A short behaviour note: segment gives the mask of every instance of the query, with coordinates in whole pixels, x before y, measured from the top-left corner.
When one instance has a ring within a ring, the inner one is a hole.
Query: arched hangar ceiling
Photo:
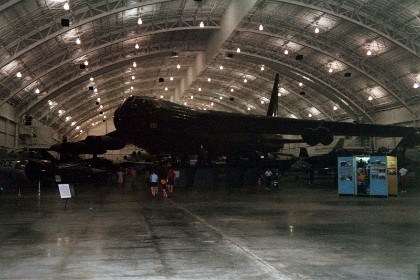
[[[67,0],[10,0],[0,6],[0,107],[7,103],[16,108],[17,117],[30,115],[64,135],[73,136],[111,116],[116,107],[128,96],[134,94],[160,97],[194,107],[255,114],[265,114],[275,74],[280,72],[280,115],[289,117],[372,122],[375,113],[401,107],[418,120],[415,107],[420,105],[420,0],[231,0],[109,0],[103,1]]]

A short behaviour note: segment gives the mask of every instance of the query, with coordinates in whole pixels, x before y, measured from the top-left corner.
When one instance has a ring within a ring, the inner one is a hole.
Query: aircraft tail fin
[[[345,138],[340,138],[337,142],[332,151],[338,150],[342,150],[344,147],[344,142]]]
[[[417,146],[420,146],[420,133],[411,133],[413,134],[409,134],[403,137],[396,147],[390,152],[389,151],[389,155],[397,156],[398,155],[404,154],[407,148],[413,148]]]
[[[278,95],[279,87],[278,89],[279,79],[279,75],[280,74],[276,73],[275,79],[272,92],[271,95],[270,102],[268,107],[267,116],[271,116],[276,117],[278,116]]]
[[[301,147],[300,150],[299,154],[299,158],[308,158],[309,156],[307,149],[305,147]]]

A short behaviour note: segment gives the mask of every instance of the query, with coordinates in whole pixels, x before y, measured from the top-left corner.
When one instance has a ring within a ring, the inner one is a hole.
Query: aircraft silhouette
[[[276,117],[278,108],[278,73],[274,83],[267,116],[258,116],[207,110],[207,111],[198,110],[160,99],[144,96],[130,96],[117,108],[114,114],[114,122],[116,130],[103,136],[89,136],[84,140],[72,143],[62,143],[54,145],[50,149],[60,152],[86,153],[97,154],[106,152],[106,150],[123,148],[126,143],[130,143],[145,149],[151,153],[167,153],[173,156],[189,154],[199,154],[198,163],[206,164],[217,155],[253,154],[257,152],[274,152],[282,148],[285,143],[304,142],[310,145],[322,144],[327,145],[331,144],[334,136],[358,136],[401,137],[411,134],[419,137],[419,128],[384,125],[297,119]],[[300,135],[302,139],[284,139],[281,135]]]
[[[25,189],[31,185],[38,182],[44,181],[56,174],[58,174],[56,166],[52,163],[51,158],[45,155],[42,150],[36,151],[30,151],[8,152],[5,150],[0,150],[0,191],[14,187],[22,187]]]

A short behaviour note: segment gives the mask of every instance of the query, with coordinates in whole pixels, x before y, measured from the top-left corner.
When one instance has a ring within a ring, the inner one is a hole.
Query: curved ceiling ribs
[[[162,95],[176,102],[187,102],[189,106],[203,108],[212,102],[219,110],[263,114],[271,91],[273,74],[277,72],[282,75],[281,85],[288,94],[280,97],[280,106],[284,109],[283,113],[305,118],[313,108],[318,112],[317,119],[343,120],[347,118],[362,121],[374,122],[373,113],[396,108],[404,108],[416,118],[418,103],[418,91],[412,83],[420,84],[419,54],[420,46],[420,8],[414,4],[396,0],[348,1],[293,0],[247,0],[237,1],[203,0],[150,0],[137,3],[117,0],[81,2],[75,2],[69,11],[62,10],[61,4],[48,0],[14,0],[0,6],[0,24],[7,26],[1,31],[0,66],[0,107],[8,102],[17,108],[17,118],[29,113],[58,132],[74,136],[91,125],[102,120],[94,101],[97,97],[101,97],[101,113],[112,112],[124,98],[131,94]],[[59,26],[60,18],[70,18],[70,27]],[[78,66],[86,60],[90,66],[82,71]],[[26,77],[20,80],[13,75],[20,70]],[[90,94],[88,87],[99,88],[98,94]],[[134,61],[140,65],[134,71],[128,70]],[[247,85],[240,81],[245,77],[253,77]],[[73,120],[80,127],[79,131],[74,131]],[[74,44],[77,37],[82,39],[82,45]],[[295,60],[296,54],[302,54],[305,59]],[[371,49],[374,55],[368,57],[365,52]],[[20,12],[22,16],[15,19],[11,16]],[[304,83],[304,90],[296,84],[300,82]],[[157,81],[161,77],[165,78],[164,84]],[[41,89],[41,94],[34,94],[35,89]],[[265,72],[257,69],[262,66],[266,66]],[[170,76],[174,78],[170,85],[167,80]],[[129,79],[134,72],[137,80]],[[212,83],[205,82],[208,76],[212,79]],[[46,103],[54,99],[53,107]],[[315,26],[321,31],[314,35]],[[182,65],[180,70],[175,68],[176,64]],[[204,27],[199,26],[200,21],[205,22]],[[89,82],[90,77],[95,78],[94,83]],[[236,101],[229,101],[228,97],[234,97]],[[71,115],[73,121],[64,120]],[[306,91],[306,95],[300,95],[300,91]],[[140,16],[143,24],[137,23]],[[229,88],[236,88],[232,94]],[[284,55],[286,49],[291,53]],[[231,60],[226,59],[229,52]]]

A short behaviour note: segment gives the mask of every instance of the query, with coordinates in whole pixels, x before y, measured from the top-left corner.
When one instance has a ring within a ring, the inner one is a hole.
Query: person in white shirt
[[[401,193],[406,193],[407,180],[406,176],[408,172],[408,170],[404,167],[403,167],[399,170],[400,178],[400,183]]]
[[[266,172],[265,170],[264,176],[265,176],[266,189],[269,190],[271,189],[271,185],[273,173],[272,172],[269,167]]]
[[[150,177],[150,181],[151,193],[153,197],[156,197],[158,193],[158,175],[153,171]]]

